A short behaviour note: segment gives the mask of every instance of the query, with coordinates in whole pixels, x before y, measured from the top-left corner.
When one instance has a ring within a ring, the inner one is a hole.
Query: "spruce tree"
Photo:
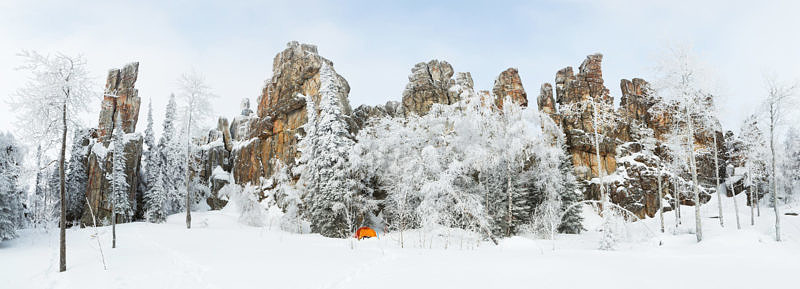
[[[166,198],[164,187],[163,178],[161,174],[155,174],[155,180],[144,196],[145,208],[145,217],[148,222],[159,223],[164,222],[167,216],[165,208]]]
[[[129,218],[133,214],[128,194],[129,186],[125,170],[126,164],[126,158],[124,155],[125,139],[121,124],[118,119],[112,134],[113,149],[112,170],[106,176],[111,186],[111,190],[109,200],[111,205],[112,217],[111,215],[112,225],[112,248],[115,248],[116,240],[116,232],[115,227],[118,217],[125,219]]]
[[[67,165],[68,171],[67,184],[66,182],[67,190],[67,215],[66,213],[67,220],[77,220],[82,216],[85,204],[84,200],[88,184],[88,171],[86,166],[87,156],[87,152],[86,147],[82,145],[82,141],[85,139],[87,131],[82,129],[75,129],[69,161]]]
[[[22,191],[20,184],[21,169],[24,153],[22,149],[11,134],[0,134],[0,241],[12,239],[16,237],[16,230],[21,227],[23,220],[23,206],[21,197]]]
[[[341,110],[338,95],[344,89],[336,79],[336,76],[329,64],[324,63],[320,71],[320,93],[319,114],[317,115],[312,101],[307,98],[308,121],[304,128],[306,134],[298,144],[298,149],[301,153],[301,161],[303,168],[301,174],[307,187],[306,197],[308,208],[307,215],[311,223],[312,232],[318,233],[328,237],[347,237],[352,229],[358,209],[353,180],[347,176],[347,159],[350,149],[354,143],[348,130],[347,120]]]
[[[174,95],[171,95],[166,110],[163,125],[163,131],[157,147],[158,152],[158,163],[163,183],[163,190],[166,196],[166,204],[165,208],[168,215],[182,210],[185,202],[182,194],[184,182],[184,160],[181,154],[181,148],[177,135],[175,124],[177,113],[177,104]]]
[[[564,185],[563,190],[561,193],[561,210],[563,214],[558,230],[561,233],[574,234],[578,234],[584,229],[582,225],[583,220],[582,213],[582,207],[576,204],[583,200],[583,196],[582,191],[575,175],[573,166],[570,155],[564,154],[559,168],[560,172],[564,177]]]

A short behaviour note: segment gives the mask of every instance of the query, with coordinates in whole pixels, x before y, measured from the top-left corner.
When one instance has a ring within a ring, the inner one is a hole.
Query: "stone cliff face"
[[[524,89],[517,69],[515,68],[509,68],[501,73],[495,81],[492,92],[495,96],[495,105],[497,108],[502,110],[504,100],[507,97],[524,107],[528,105],[527,95]]]
[[[98,128],[98,136],[102,141],[109,140],[115,124],[115,119],[121,119],[124,133],[133,133],[137,122],[141,99],[138,96],[138,90],[134,87],[138,77],[138,62],[126,65],[123,69],[113,69],[109,71],[102,102]]]
[[[654,215],[658,208],[657,188],[659,169],[667,158],[661,143],[673,126],[676,105],[664,102],[652,93],[648,84],[644,79],[620,80],[621,95],[619,107],[615,107],[614,100],[604,82],[602,71],[602,54],[593,54],[586,58],[575,73],[571,66],[556,72],[555,85],[544,83],[536,100],[538,108],[555,121],[565,133],[567,149],[579,178],[586,182],[585,198],[598,199],[600,194],[598,178],[602,166],[606,177],[605,182],[612,200],[640,216]],[[277,160],[291,167],[298,154],[296,150],[297,137],[306,121],[306,104],[303,95],[319,102],[319,71],[323,63],[333,64],[318,54],[316,46],[290,42],[285,50],[277,54],[273,62],[273,76],[268,80],[259,97],[255,116],[247,100],[242,102],[242,112],[229,123],[222,117],[202,148],[202,169],[199,173],[212,187],[209,204],[213,209],[225,204],[216,198],[216,192],[229,180],[217,176],[217,168],[232,175],[231,180],[238,184],[259,184],[273,174]],[[432,60],[416,64],[412,69],[400,101],[392,101],[376,106],[362,105],[351,111],[348,99],[349,87],[345,79],[337,74],[342,90],[339,94],[342,110],[349,118],[350,129],[354,134],[372,119],[382,117],[403,117],[426,114],[434,104],[453,104],[468,94],[476,94],[470,73],[456,73],[447,61]],[[483,103],[502,110],[506,98],[527,107],[528,100],[517,69],[509,68],[498,75],[491,91],[477,91]],[[702,201],[708,199],[706,192],[713,191],[714,172],[711,134],[697,133],[695,139],[699,178],[703,193]],[[688,190],[690,177],[685,173],[663,178],[663,190],[666,198],[675,200],[675,194],[683,204],[693,204]],[[645,130],[651,130],[656,142],[652,155],[641,153],[650,146],[645,142]],[[725,156],[721,132],[717,132],[720,156]],[[595,130],[600,144],[600,160],[595,156]],[[601,117],[600,125],[595,126],[594,111]],[[657,110],[651,109],[658,104],[668,109]],[[684,193],[673,193],[675,187]],[[720,167],[726,166],[721,158]]]
[[[320,80],[319,71],[324,62],[334,67],[331,61],[320,56],[317,51],[317,46],[290,41],[285,50],[279,53],[273,61],[273,76],[267,83],[259,97],[257,112],[259,117],[255,120],[245,117],[235,120],[237,133],[232,133],[232,138],[246,140],[233,147],[233,164],[232,171],[235,182],[239,184],[251,183],[256,184],[273,174],[274,159],[291,166],[297,154],[296,148],[297,134],[301,132],[301,127],[306,121],[306,103],[303,96],[311,97],[315,104],[319,102],[319,92]],[[348,116],[352,114],[348,98],[349,86],[344,78],[336,74],[341,87],[346,88],[338,94],[343,112]],[[242,127],[249,127],[246,138],[240,131]]]
[[[129,194],[132,207],[136,212],[139,206],[136,194],[138,185],[143,139],[140,134],[134,133],[138,119],[140,104],[140,99],[135,85],[138,75],[138,63],[127,64],[123,69],[116,69],[109,71],[103,100],[101,106],[98,128],[91,133],[91,139],[87,142],[91,149],[88,156],[88,186],[86,195],[94,213],[99,220],[106,219],[110,214],[110,206],[107,199],[110,188],[106,175],[112,168],[113,153],[109,148],[111,135],[118,119],[125,134],[124,150],[126,161],[125,170],[129,186]],[[92,220],[87,207],[81,220],[85,224],[91,224]]]
[[[648,83],[642,79],[620,80],[621,91],[620,106],[615,108],[609,90],[605,87],[602,75],[602,54],[588,55],[575,75],[571,66],[557,71],[555,79],[555,102],[553,98],[552,86],[548,83],[543,84],[537,102],[539,109],[555,120],[561,127],[566,136],[568,152],[571,156],[577,175],[587,183],[585,198],[600,199],[600,189],[598,181],[589,181],[600,176],[601,165],[606,177],[605,182],[612,201],[641,216],[652,216],[658,211],[658,169],[667,159],[662,144],[673,123],[676,107],[665,103],[666,110],[658,111],[650,109],[663,101],[652,94]],[[709,134],[697,133],[695,139],[699,181],[703,192],[713,191],[714,172],[713,153],[713,142]],[[687,173],[672,177],[664,176],[662,186],[665,196],[674,199],[677,194],[683,204],[694,204],[688,189],[691,178]],[[652,130],[656,141],[653,155],[641,154],[645,144],[644,129]],[[595,128],[599,142],[600,159],[598,163],[595,145]],[[678,194],[673,192],[676,185],[684,193]],[[723,156],[724,150],[719,140],[718,148]],[[701,201],[707,200],[710,196],[703,194]],[[593,111],[597,111],[598,121],[594,119]],[[724,159],[720,159],[720,167],[724,168]],[[722,139],[720,131],[717,138]]]
[[[423,62],[416,64],[408,78],[409,81],[404,90],[402,96],[402,103],[406,113],[414,113],[418,115],[425,115],[435,103],[446,104],[451,104],[457,102],[460,97],[454,92],[450,92],[450,88],[456,82],[452,78],[454,71],[451,65],[445,61],[432,60],[427,63]]]

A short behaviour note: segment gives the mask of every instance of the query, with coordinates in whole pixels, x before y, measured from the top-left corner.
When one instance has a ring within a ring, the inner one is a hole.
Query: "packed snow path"
[[[418,248],[418,232],[406,232],[406,249],[400,249],[395,236],[385,235],[378,239],[359,241],[324,238],[318,235],[300,235],[283,232],[277,229],[249,227],[237,223],[237,215],[223,211],[197,213],[195,227],[186,231],[183,215],[172,215],[166,224],[131,223],[118,225],[117,249],[110,249],[110,227],[100,228],[108,269],[104,271],[91,229],[71,229],[67,231],[68,267],[65,273],[57,273],[57,231],[25,230],[18,239],[0,243],[0,288],[392,288],[676,288],[789,288],[796,283],[797,261],[800,256],[800,216],[784,216],[784,242],[772,241],[774,215],[764,208],[756,226],[749,226],[749,209],[740,208],[744,228],[738,232],[732,223],[722,230],[716,219],[716,200],[702,207],[706,240],[697,245],[693,234],[693,209],[685,206],[681,233],[673,236],[674,216],[671,212],[665,214],[668,232],[643,241],[621,243],[615,251],[597,251],[599,234],[593,230],[599,221],[597,217],[587,216],[586,226],[591,230],[581,235],[559,235],[554,252],[551,241],[516,237],[502,240],[498,247],[486,242],[461,246],[458,238],[452,238],[448,249],[443,249],[443,239],[433,241],[432,248]],[[725,207],[728,220],[733,218],[732,199],[726,199]],[[652,231],[658,231],[658,219],[647,219],[646,223]]]

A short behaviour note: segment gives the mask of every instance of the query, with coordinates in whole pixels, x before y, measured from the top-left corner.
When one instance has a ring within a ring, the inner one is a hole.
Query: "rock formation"
[[[140,105],[140,99],[138,96],[138,91],[135,87],[138,75],[138,62],[126,65],[123,69],[113,69],[108,72],[107,80],[103,97],[99,119],[98,134],[99,138],[103,141],[109,139],[114,127],[116,119],[121,119],[124,133],[133,133],[137,122]]]
[[[515,68],[509,68],[501,73],[494,82],[494,86],[492,92],[495,96],[495,105],[497,108],[502,110],[504,98],[508,97],[513,101],[524,107],[528,105],[527,95],[524,89],[517,69]]]
[[[324,62],[333,67],[332,61],[319,56],[316,46],[294,42],[289,42],[286,49],[278,54],[273,60],[273,75],[262,91],[258,101],[258,117],[255,121],[245,117],[234,121],[238,133],[231,133],[233,139],[247,139],[232,148],[233,159],[232,170],[234,181],[239,184],[260,183],[261,179],[273,175],[274,159],[290,166],[295,165],[297,134],[301,132],[301,127],[306,121],[306,102],[304,97],[311,97],[315,103],[319,103],[319,71]],[[338,95],[344,114],[348,116],[352,114],[348,98],[349,86],[344,78],[337,74],[337,78],[344,90],[340,91]],[[250,127],[247,138],[239,132],[242,127]]]
[[[452,66],[445,61],[432,60],[427,63],[423,62],[416,64],[408,78],[409,81],[402,94],[402,103],[406,113],[414,113],[418,115],[423,115],[427,113],[434,103],[447,104],[452,104],[458,101],[459,95],[455,92],[451,92],[450,88],[456,82],[451,78],[454,73]]]
[[[621,90],[620,107],[615,109],[608,89],[604,85],[602,74],[602,54],[588,55],[575,74],[570,66],[556,72],[555,83],[556,100],[554,105],[551,84],[544,83],[537,101],[539,109],[553,118],[561,127],[566,136],[568,152],[571,156],[577,175],[584,180],[587,186],[585,197],[591,199],[600,199],[600,189],[598,182],[590,180],[600,177],[600,163],[606,177],[604,181],[612,201],[641,216],[653,216],[658,210],[657,187],[659,168],[667,157],[663,153],[661,146],[674,121],[675,107],[664,103],[665,110],[655,111],[651,108],[663,101],[659,97],[653,96],[648,83],[642,79],[621,80]],[[699,180],[702,192],[701,201],[707,200],[709,196],[706,192],[713,191],[714,166],[710,134],[698,133],[695,138]],[[681,190],[690,186],[691,179],[688,174],[663,179],[663,190],[666,197],[674,199],[673,187],[676,183]],[[645,139],[641,128],[652,130],[657,141],[654,156],[642,154]],[[679,195],[681,203],[690,205],[694,202],[689,194],[684,193]],[[595,128],[598,134],[600,159],[598,163],[594,139]],[[597,128],[593,116],[595,109],[600,117]],[[720,155],[725,149],[719,145]],[[721,158],[720,165],[724,169],[724,162]],[[717,138],[722,139],[720,131]]]
[[[138,63],[130,63],[123,68],[109,71],[104,96],[101,107],[98,129],[93,130],[92,137],[88,144],[91,149],[88,156],[88,186],[86,194],[93,211],[99,220],[107,219],[110,214],[110,208],[107,198],[111,187],[105,175],[112,170],[113,153],[109,148],[111,135],[119,119],[123,130],[126,134],[124,137],[125,143],[116,145],[124,145],[124,150],[126,161],[125,170],[129,187],[131,206],[135,212],[138,207],[136,195],[139,178],[140,165],[143,139],[141,134],[134,133],[138,119],[140,104],[140,99],[135,85],[138,75]],[[89,210],[85,209],[81,221],[85,224],[91,224],[92,222]]]

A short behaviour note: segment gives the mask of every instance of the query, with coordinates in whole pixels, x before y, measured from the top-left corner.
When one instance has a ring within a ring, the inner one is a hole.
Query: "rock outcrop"
[[[495,96],[495,106],[502,111],[504,99],[507,97],[524,107],[528,105],[527,95],[524,89],[517,68],[509,68],[501,73],[494,82],[494,86],[492,92]]]
[[[232,171],[236,184],[257,183],[273,174],[274,159],[292,167],[296,154],[297,135],[306,121],[306,102],[304,97],[310,97],[315,103],[319,103],[320,69],[325,62],[333,68],[333,62],[318,55],[317,46],[295,42],[289,42],[286,48],[275,57],[273,63],[273,75],[263,89],[258,101],[258,117],[255,121],[245,117],[234,121],[238,133],[231,133],[231,137],[237,139],[247,139],[232,147],[233,160]],[[343,114],[350,116],[352,112],[348,101],[349,86],[344,78],[336,74],[339,86],[345,88],[337,94]],[[240,132],[241,127],[249,127],[247,138]]]
[[[566,137],[567,147],[577,174],[586,184],[585,198],[600,199],[599,178],[602,164],[604,180],[612,201],[641,216],[653,216],[658,210],[658,184],[659,168],[667,158],[661,145],[673,124],[676,106],[665,103],[651,92],[649,85],[644,79],[620,80],[621,95],[619,108],[614,107],[613,98],[604,84],[602,73],[602,54],[588,55],[575,75],[571,66],[557,71],[555,79],[555,104],[553,100],[551,85],[544,83],[537,101],[539,109],[555,120],[561,127]],[[698,133],[695,137],[695,154],[697,159],[699,180],[702,192],[701,201],[709,199],[708,193],[714,190],[714,182],[713,142],[710,134]],[[662,189],[666,197],[690,205],[694,203],[690,193],[685,188],[690,187],[691,179],[688,172],[671,178],[664,176]],[[642,153],[648,141],[646,130],[652,130],[656,143],[652,150],[654,154]],[[595,143],[595,130],[599,141],[600,158],[598,161]],[[658,104],[665,109],[657,110],[651,109]],[[718,141],[720,156],[725,152]],[[720,166],[724,168],[724,160],[720,158]],[[673,192],[676,186],[682,193]],[[717,132],[718,138],[722,139],[721,132]],[[595,110],[599,117],[594,119]]]
[[[107,198],[111,186],[105,175],[112,170],[113,152],[108,148],[111,144],[110,137],[118,120],[125,135],[124,143],[115,145],[123,145],[126,160],[125,167],[125,172],[129,186],[129,193],[131,206],[135,212],[138,206],[136,195],[138,185],[143,139],[142,135],[134,132],[138,121],[140,102],[135,84],[138,76],[138,63],[127,64],[123,69],[115,69],[109,71],[100,113],[98,128],[91,133],[90,148],[88,159],[88,186],[86,194],[93,211],[99,220],[107,219],[110,214],[110,208]],[[85,224],[90,224],[92,221],[89,210],[85,209],[81,221]]]
[[[408,82],[402,94],[402,103],[406,114],[413,113],[419,115],[423,115],[427,113],[435,103],[446,104],[452,104],[458,101],[459,97],[458,93],[449,89],[456,83],[452,78],[454,71],[451,65],[445,61],[432,60],[427,63],[423,62],[416,64],[412,69],[411,73],[408,78]]]

